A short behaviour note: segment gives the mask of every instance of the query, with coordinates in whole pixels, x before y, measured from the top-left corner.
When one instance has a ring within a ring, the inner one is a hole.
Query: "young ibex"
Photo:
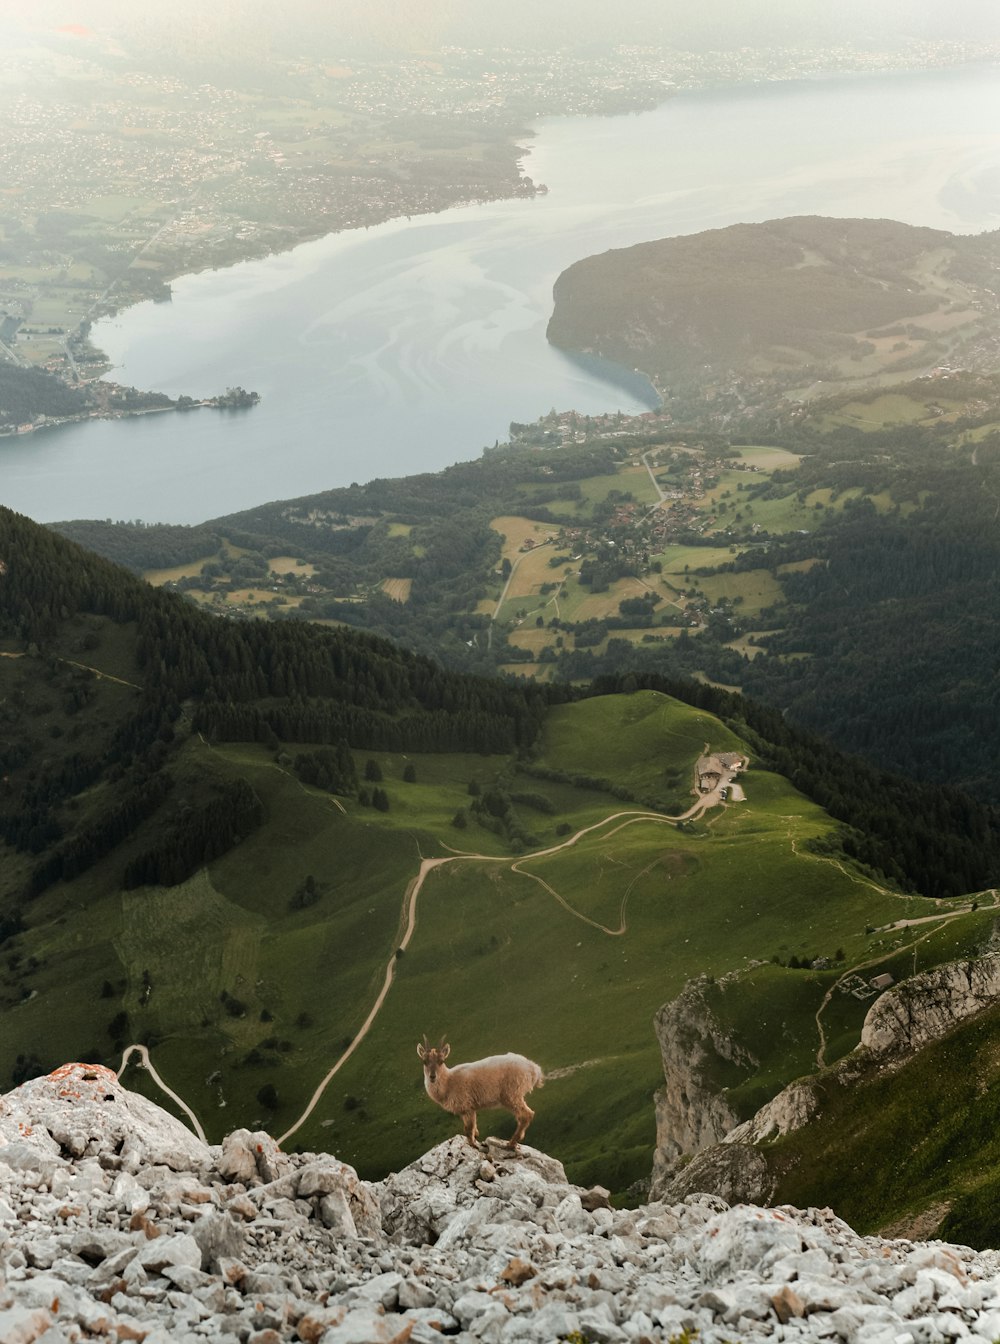
[[[471,1145],[477,1146],[477,1112],[481,1109],[502,1108],[510,1111],[518,1123],[508,1146],[516,1150],[535,1114],[523,1099],[533,1088],[543,1086],[544,1074],[538,1065],[520,1054],[512,1053],[489,1057],[448,1069],[445,1064],[451,1048],[442,1037],[438,1047],[431,1047],[425,1034],[416,1051],[423,1062],[425,1086],[428,1095],[445,1110],[462,1117],[465,1135]]]

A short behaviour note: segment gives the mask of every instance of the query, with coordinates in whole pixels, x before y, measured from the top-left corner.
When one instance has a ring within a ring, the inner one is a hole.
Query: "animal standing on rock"
[[[465,1135],[470,1144],[477,1148],[477,1110],[500,1108],[510,1111],[517,1121],[516,1129],[507,1146],[516,1151],[535,1113],[525,1102],[525,1095],[544,1084],[544,1074],[540,1066],[522,1055],[514,1053],[492,1056],[448,1069],[445,1063],[451,1049],[443,1036],[437,1047],[431,1047],[425,1034],[422,1043],[417,1045],[417,1054],[423,1062],[425,1088],[431,1099],[448,1112],[462,1116]]]

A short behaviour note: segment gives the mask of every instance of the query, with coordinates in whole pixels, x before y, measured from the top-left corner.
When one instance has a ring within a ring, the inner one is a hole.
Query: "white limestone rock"
[[[0,1162],[0,1195],[15,1217],[0,1223],[0,1340],[32,1344],[81,1344],[85,1338],[175,1344],[438,1344],[444,1334],[462,1344],[543,1344],[578,1333],[593,1344],[636,1344],[696,1333],[700,1344],[767,1340],[942,1344],[953,1339],[992,1341],[1000,1334],[1000,1253],[859,1237],[828,1211],[731,1207],[717,1196],[697,1195],[620,1211],[568,1184],[560,1164],[531,1148],[515,1155],[494,1143],[485,1157],[456,1136],[381,1183],[370,1185],[333,1157],[284,1154],[247,1130],[208,1154],[218,1164],[181,1170],[138,1158],[134,1172],[105,1171],[118,1141],[103,1097],[74,1098],[72,1132],[87,1142],[69,1144],[25,1112],[22,1088],[14,1128],[4,1135],[12,1162]],[[159,1121],[140,1134],[141,1144],[159,1158],[178,1142],[159,1143]],[[38,1177],[52,1165],[65,1190],[56,1197]],[[345,1235],[357,1208],[372,1234]],[[7,1096],[0,1120],[15,1113]]]
[[[27,1145],[63,1161],[88,1154],[133,1155],[143,1164],[160,1164],[178,1171],[207,1170],[211,1160],[210,1150],[188,1128],[153,1103],[123,1087],[112,1070],[100,1066],[74,1063],[62,1066],[49,1075],[27,1081],[0,1100],[0,1151],[4,1145]]]
[[[960,1022],[995,1004],[1000,998],[1000,953],[992,953],[973,960],[948,964],[918,974],[890,988],[877,999],[867,1014],[862,1029],[861,1046],[878,1056],[908,1054],[943,1036]]]
[[[702,976],[688,982],[679,996],[661,1007],[653,1024],[661,1052],[665,1084],[655,1095],[657,1142],[655,1153],[654,1182],[663,1169],[670,1169],[679,1158],[715,1144],[738,1123],[738,1118],[712,1080],[720,1060],[751,1070],[758,1062],[748,1051],[733,1041],[714,1016],[707,999],[708,979]]]
[[[482,1197],[478,1187],[483,1155],[461,1136],[455,1136],[382,1182],[380,1196],[382,1225],[385,1232],[396,1240],[433,1244],[462,1209],[468,1209]],[[514,1199],[521,1193],[534,1205],[534,1194],[527,1193],[529,1187],[545,1186],[554,1182],[563,1188],[560,1198],[568,1191],[564,1169],[560,1163],[532,1148],[523,1146],[514,1154],[496,1144],[489,1157],[494,1174],[489,1184],[491,1196],[502,1202]]]
[[[353,1168],[331,1156],[321,1156],[312,1160],[298,1173],[296,1191],[298,1199],[317,1200],[325,1226],[341,1229],[344,1236],[378,1237],[381,1232],[381,1212],[378,1199],[367,1182],[362,1181]]]

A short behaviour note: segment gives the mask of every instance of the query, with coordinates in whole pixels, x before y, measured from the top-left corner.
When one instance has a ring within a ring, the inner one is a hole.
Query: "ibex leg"
[[[509,1143],[510,1149],[516,1149],[524,1137],[527,1129],[534,1117],[535,1113],[525,1102],[514,1112],[517,1123],[516,1129]]]

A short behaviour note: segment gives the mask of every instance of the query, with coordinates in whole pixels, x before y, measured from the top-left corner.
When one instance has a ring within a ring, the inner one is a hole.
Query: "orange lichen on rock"
[[[75,1062],[62,1065],[48,1075],[48,1079],[55,1082],[65,1081],[76,1085],[61,1087],[58,1092],[58,1096],[76,1099],[81,1099],[85,1094],[80,1088],[79,1083],[99,1084],[105,1087],[118,1081],[116,1072],[104,1066]]]
[[[78,1071],[82,1081],[101,1081],[102,1077],[117,1082],[117,1076],[113,1070],[105,1066],[78,1062],[64,1064],[53,1071],[47,1076],[53,1080],[58,1080],[72,1076]]]

